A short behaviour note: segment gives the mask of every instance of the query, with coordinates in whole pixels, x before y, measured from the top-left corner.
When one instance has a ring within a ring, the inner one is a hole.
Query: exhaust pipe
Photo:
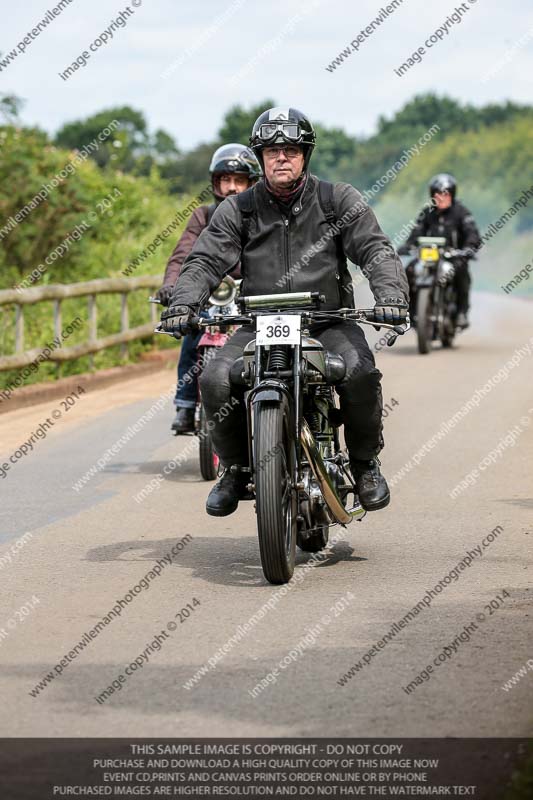
[[[338,524],[347,525],[355,518],[364,516],[366,512],[359,504],[348,511],[343,504],[327,470],[321,454],[307,422],[303,419],[301,433],[301,444],[308,460],[315,478],[319,486],[331,515]]]

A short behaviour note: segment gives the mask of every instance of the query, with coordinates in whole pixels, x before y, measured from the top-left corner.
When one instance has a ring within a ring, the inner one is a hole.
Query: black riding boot
[[[353,460],[351,463],[352,472],[357,488],[359,499],[363,508],[368,511],[380,510],[388,505],[390,501],[390,492],[386,481],[379,469],[379,460],[377,458],[367,461],[359,461]]]
[[[188,408],[178,407],[177,410],[176,416],[172,422],[171,429],[176,435],[188,433],[194,431],[194,424],[195,408]]]
[[[237,509],[239,501],[245,499],[253,499],[246,486],[250,480],[249,473],[240,471],[232,472],[230,468],[226,468],[222,477],[209,493],[206,504],[206,510],[209,515],[216,516],[226,516],[231,514]]]

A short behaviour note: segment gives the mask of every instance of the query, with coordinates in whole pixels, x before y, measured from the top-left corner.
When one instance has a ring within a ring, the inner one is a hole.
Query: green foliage
[[[18,119],[21,110],[24,104],[24,100],[15,95],[0,92],[0,120],[6,124],[15,124]],[[0,51],[0,58],[3,54]]]
[[[441,171],[451,171],[457,179],[459,188],[458,195],[472,211],[482,230],[497,219],[515,202],[524,190],[532,185],[530,165],[533,158],[533,129],[530,115],[526,114],[510,121],[486,127],[481,131],[455,132],[442,139],[436,137],[421,151],[419,156],[415,156],[380,196],[376,211],[390,223],[391,217],[395,217],[393,225],[397,226],[400,220],[412,217],[427,199],[427,184],[431,176]],[[509,229],[519,232],[533,228],[533,199],[508,224]]]
[[[87,220],[91,224],[78,241],[73,240],[63,256],[54,261],[35,284],[72,283],[103,277],[121,276],[121,272],[174,218],[177,210],[187,205],[189,198],[180,198],[179,205],[168,193],[167,186],[156,173],[142,179],[117,171],[100,169],[88,158],[56,188],[52,188],[46,200],[40,204],[0,242],[0,288],[10,288],[28,276],[77,227]],[[0,165],[0,228],[39,192],[67,164],[72,162],[77,154],[51,145],[44,133],[36,130],[0,127],[0,140],[3,144]],[[42,348],[54,338],[52,303],[40,303],[25,312],[25,348]],[[117,295],[98,297],[98,335],[105,336],[120,330],[120,303]],[[44,363],[25,383],[86,371],[90,366],[89,357],[65,364],[60,371],[53,363]],[[176,234],[144,261],[140,273],[162,275],[168,259],[183,228],[182,224]],[[1,306],[0,354],[14,353],[14,307]],[[141,324],[149,320],[148,291],[139,291],[129,296],[130,325]],[[87,298],[78,298],[62,303],[63,322],[65,326],[78,315],[87,322]],[[94,355],[94,367],[101,368],[120,363],[121,358],[119,348]],[[130,358],[155,344],[151,340],[129,344]],[[67,347],[87,340],[87,329],[86,324],[66,342]],[[0,373],[0,386],[5,386],[19,371]],[[159,347],[169,346],[165,337],[160,337]]]
[[[139,175],[148,176],[155,165],[163,165],[176,159],[179,153],[175,140],[171,135],[160,129],[153,136],[149,135],[147,123],[144,114],[127,106],[110,109],[100,112],[84,120],[80,120],[64,125],[58,132],[55,138],[55,144],[60,147],[80,150],[95,140],[99,142],[98,150],[90,155],[102,169],[109,166]],[[111,132],[106,138],[104,142],[100,143],[98,137],[107,127],[111,127]]]
[[[37,131],[5,127],[0,129],[3,157],[0,163],[0,218],[3,223],[29,205],[45,185],[49,189],[46,199],[35,201],[34,207],[14,229],[3,237],[0,254],[1,282],[4,287],[18,281],[44,262],[45,258],[64,242],[77,227],[84,232],[80,241],[71,241],[65,253],[47,268],[41,282],[71,282],[118,273],[137,252],[144,235],[162,228],[174,217],[175,207],[162,180],[155,173],[146,178],[138,178],[116,171],[99,170],[92,160],[76,161],[76,154],[50,145],[44,133]],[[64,177],[55,188],[52,181],[63,170]],[[102,206],[103,200],[110,197],[113,205],[108,210]]]
[[[311,162],[313,171],[322,178],[335,181],[342,180],[353,184],[362,191],[371,187],[406,150],[415,144],[436,123],[440,129],[434,138],[440,141],[453,134],[474,132],[481,134],[489,128],[519,119],[533,120],[533,108],[513,103],[491,104],[480,108],[464,105],[453,99],[428,93],[417,96],[389,118],[379,117],[376,134],[366,138],[355,137],[338,128],[328,128],[314,119],[317,135],[317,145]],[[217,133],[210,139],[184,154],[180,153],[172,136],[161,129],[151,136],[143,114],[127,106],[101,112],[87,119],[67,124],[57,133],[56,144],[79,149],[95,139],[102,130],[116,119],[121,127],[104,142],[93,157],[100,167],[112,166],[133,174],[147,176],[154,169],[167,181],[171,193],[196,193],[205,183],[212,153],[219,145],[234,141],[247,144],[254,121],[262,111],[277,104],[275,100],[268,98],[248,109],[238,104],[228,110]]]
[[[533,157],[533,131],[530,112],[520,115],[512,114],[508,121],[465,132],[454,132],[442,139],[436,137],[399,173],[398,177],[379,194],[375,210],[381,224],[388,235],[393,239],[407,223],[411,223],[428,197],[427,186],[430,176],[442,171],[452,171],[458,182],[458,196],[472,212],[482,234],[514,204],[524,191],[533,185],[530,167]],[[533,247],[533,197],[493,237],[487,240],[472,267],[474,285],[479,289],[500,291],[530,260]],[[533,296],[533,280],[523,280],[513,292],[514,296]],[[407,237],[406,232],[395,241],[396,246]]]
[[[441,142],[454,134],[459,141],[462,134],[485,135],[492,127],[522,119],[533,121],[533,108],[508,102],[500,105],[493,104],[478,108],[471,105],[462,105],[453,99],[430,93],[415,97],[389,119],[380,116],[376,135],[355,142],[354,156],[342,156],[324,177],[334,180],[342,180],[353,184],[362,191],[370,188],[404,152],[414,145],[436,123],[440,129],[425,150],[438,151]],[[434,171],[456,171],[454,162],[450,161]],[[478,159],[473,157],[472,164],[474,169]],[[429,179],[431,173],[421,179]]]
[[[433,93],[427,93],[415,97],[388,120],[384,116],[379,117],[377,136],[397,135],[398,129],[419,130],[428,130],[436,121],[444,134],[456,131],[478,130],[479,128],[503,122],[531,111],[530,107],[508,102],[504,104],[492,104],[479,108],[468,104],[463,106],[459,102],[447,97],[440,97]]]
[[[23,105],[23,101],[15,95],[0,94],[0,119],[4,121],[7,124],[13,124],[17,121],[21,109]]]
[[[311,167],[312,171],[320,177],[326,179],[336,174],[338,164],[343,161],[349,163],[354,162],[358,157],[359,148],[358,143],[341,129],[337,128],[328,129],[318,123],[314,125],[316,132],[316,145],[312,156]]]
[[[170,193],[187,193],[195,196],[206,184],[208,180],[208,170],[212,155],[218,145],[212,144],[201,144],[177,160],[168,162],[160,168],[161,176],[168,180]]]

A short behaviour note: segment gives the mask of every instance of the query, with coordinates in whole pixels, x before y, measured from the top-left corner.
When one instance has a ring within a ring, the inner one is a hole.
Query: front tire
[[[450,296],[450,288],[449,286],[443,298],[445,311],[443,320],[442,329],[441,340],[443,348],[452,348],[456,331],[456,326],[455,322],[457,314],[456,307],[453,296]]]
[[[257,525],[262,568],[266,579],[272,584],[286,584],[293,576],[295,558],[297,515],[296,493],[292,487],[292,479],[295,461],[295,447],[292,439],[289,410],[286,404],[269,404],[259,403],[255,411],[254,430],[254,461]]]
[[[417,326],[418,350],[420,354],[428,354],[432,348],[433,328],[433,322],[431,318],[433,313],[433,305],[430,288],[422,288],[418,290],[417,303]]]
[[[200,410],[199,441],[199,451],[200,467],[202,478],[207,481],[212,481],[217,477],[219,460],[214,450],[210,430],[207,423],[207,419],[203,403]]]

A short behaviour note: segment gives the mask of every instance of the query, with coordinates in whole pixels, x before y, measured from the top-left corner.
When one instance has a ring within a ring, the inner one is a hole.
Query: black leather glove
[[[408,318],[408,305],[401,298],[386,298],[377,302],[374,308],[374,318],[376,323],[381,323],[390,325],[399,326],[406,323]]]
[[[184,335],[190,332],[190,324],[191,320],[194,315],[194,311],[191,307],[184,305],[171,305],[168,309],[162,312],[161,317],[161,330],[173,334],[174,338],[179,339]]]
[[[161,287],[155,294],[155,298],[160,301],[161,304],[165,306],[169,306],[170,302],[173,292],[173,286],[169,284]]]

